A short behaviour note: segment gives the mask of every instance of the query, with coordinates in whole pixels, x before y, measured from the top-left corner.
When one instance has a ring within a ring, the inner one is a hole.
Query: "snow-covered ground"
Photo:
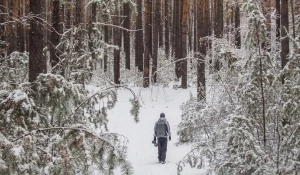
[[[118,91],[118,101],[114,109],[108,111],[108,116],[109,122],[108,126],[110,132],[122,134],[129,139],[128,150],[128,159],[133,164],[135,175],[177,175],[177,164],[191,149],[191,145],[176,146],[175,144],[178,140],[177,131],[177,127],[181,119],[181,114],[180,105],[188,99],[191,92],[194,96],[196,93],[196,88],[190,88],[186,90],[181,89],[175,90],[170,87],[166,88],[162,88],[161,86],[155,86],[147,89],[135,88],[137,87],[132,88],[140,98],[142,105],[139,116],[140,120],[140,123],[135,123],[133,118],[130,114],[131,105],[128,99],[132,98],[132,94],[126,90],[122,90]],[[166,164],[159,164],[157,157],[157,148],[151,142],[153,139],[153,129],[155,123],[158,119],[161,112],[164,112],[170,124],[172,135],[172,140],[168,144],[168,149],[167,153]],[[198,175],[205,174],[205,170],[192,169],[187,165],[183,172],[180,174],[185,175]],[[117,168],[116,175],[121,174]]]

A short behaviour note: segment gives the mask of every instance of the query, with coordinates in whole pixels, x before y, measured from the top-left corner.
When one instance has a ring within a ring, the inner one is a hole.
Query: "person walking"
[[[159,120],[155,123],[154,130],[154,138],[152,142],[153,144],[158,146],[158,157],[159,163],[165,164],[167,148],[167,146],[168,138],[170,142],[171,140],[171,133],[169,124],[165,117],[165,114],[161,112]],[[156,141],[157,138],[157,143]]]

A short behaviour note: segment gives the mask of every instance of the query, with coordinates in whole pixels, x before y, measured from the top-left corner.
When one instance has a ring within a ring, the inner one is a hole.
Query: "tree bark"
[[[292,28],[293,34],[293,38],[296,38],[295,29],[295,23],[294,8],[294,1],[292,0],[290,0],[291,5],[290,9],[291,8],[292,22]]]
[[[142,9],[142,0],[137,0],[137,13],[138,13],[136,17],[136,29],[137,31],[135,33],[135,66],[137,66],[139,71],[142,72],[143,70],[143,57],[144,49],[143,40],[144,42],[143,33],[143,27],[142,16],[143,18]]]
[[[114,51],[114,83],[116,84],[120,84],[120,50],[119,48],[115,48]],[[113,30],[113,37],[115,47],[120,45],[121,35],[121,31],[118,27],[114,27]],[[115,6],[115,10],[114,15],[112,18],[113,22],[114,25],[119,26],[120,24],[118,4],[119,6],[118,2]]]
[[[169,36],[169,1],[171,0],[165,0],[165,51],[166,57],[168,60],[169,56],[170,49]]]
[[[208,42],[206,38],[205,37],[209,36],[210,30],[210,15],[209,4],[209,0],[203,0],[203,2],[198,4],[199,5],[198,9],[199,14],[198,15],[199,20],[198,21],[199,33],[198,31],[200,41],[199,42],[199,46],[198,51],[199,49],[199,54],[197,64],[197,97],[198,101],[205,100],[206,96],[206,90],[205,85],[206,87],[205,78],[205,59],[207,52]]]
[[[0,25],[0,40],[3,42],[5,42],[6,38],[5,37],[5,25],[4,25],[6,19],[4,14],[6,13],[6,0],[2,0],[1,2],[0,0],[0,13],[4,13],[0,15],[0,24],[4,24],[3,25]],[[0,56],[4,57],[4,51],[6,46],[5,45],[7,44],[3,43],[5,44],[1,44],[0,47]]]
[[[164,19],[163,21],[164,17],[163,13],[164,5],[163,0],[160,0],[160,6],[158,10],[159,10],[159,19],[158,23],[159,29],[159,36],[158,34],[159,38],[158,36],[159,40],[159,48],[162,47],[163,47],[163,25]]]
[[[83,17],[83,0],[76,0],[76,9],[75,22],[75,26],[76,24],[79,30],[77,31],[76,38],[77,42],[78,42],[75,49],[79,54],[80,55],[81,55],[83,43],[83,20],[84,22]]]
[[[276,39],[279,43],[280,39],[280,35],[281,36],[280,32],[281,18],[281,11],[280,0],[276,0]]]
[[[53,5],[52,20],[53,22],[51,30],[51,39],[50,56],[50,60],[52,68],[58,64],[59,62],[59,56],[58,58],[59,52],[56,52],[56,48],[55,47],[59,44],[60,40],[59,31],[60,33],[60,13],[59,15],[60,9],[59,11],[60,4],[60,0],[53,0]],[[54,72],[56,72],[55,70]],[[53,73],[53,70],[52,71]]]
[[[24,52],[25,50],[24,32],[24,23],[22,23],[18,22],[18,36],[19,50],[20,52]],[[24,4],[24,0],[19,0],[18,9],[18,16],[21,18],[25,17],[24,16],[24,9],[25,5]]]
[[[182,13],[182,19],[181,23],[182,27],[182,57],[184,60],[182,62],[182,73],[181,71],[182,77],[181,86],[183,89],[187,89],[187,59],[184,59],[185,58],[187,57],[187,44],[188,26],[188,21],[189,5],[189,1],[187,0],[183,0]]]
[[[289,39],[287,35],[288,35],[289,29],[289,20],[288,1],[286,0],[281,0],[281,39],[281,62],[282,69],[284,68],[287,62],[287,58],[289,53]],[[284,85],[284,79],[283,77],[282,82]]]
[[[157,63],[159,40],[158,40],[159,35],[160,15],[160,7],[161,5],[160,0],[155,0],[155,4],[154,9],[155,9],[153,19],[153,23],[152,21],[153,27],[153,32],[152,39],[153,43],[152,54],[152,82],[155,83],[156,83],[156,77],[157,73],[156,75],[157,67]]]
[[[241,47],[241,41],[240,26],[240,9],[238,4],[236,4],[235,11],[235,45],[239,50]]]
[[[65,6],[66,14],[66,18],[65,16],[66,24],[66,29],[70,29],[72,25],[72,9],[71,0],[67,0],[65,5],[66,7]]]
[[[172,11],[171,9],[172,13],[172,25],[171,40],[171,55],[172,57],[175,53],[175,43],[176,27],[177,21],[175,20],[176,18],[177,12],[176,14],[177,10],[176,7],[176,3],[178,3],[178,0],[173,0],[172,9],[171,7]]]
[[[104,48],[104,72],[107,72],[108,70],[108,49],[107,45],[105,45]],[[104,40],[105,44],[110,44],[109,43],[109,40],[110,36],[109,31],[109,27],[105,25],[104,27],[103,25],[104,35]],[[104,14],[103,16],[105,24],[106,23],[110,22],[109,21],[109,17],[108,14]]]
[[[124,41],[124,45],[125,57],[125,68],[129,70],[130,70],[130,31],[123,30]],[[124,15],[125,17],[124,24],[124,28],[129,29],[130,29],[131,23],[131,18],[130,7],[130,3],[128,2],[126,3],[124,3],[123,8]]]
[[[181,31],[181,23],[180,25],[181,17],[181,12],[182,8],[180,8],[182,4],[181,5],[181,0],[176,0],[174,6],[175,4],[175,16],[174,20],[175,30],[175,62],[175,71],[177,79],[179,79],[181,76],[181,65],[182,61],[177,61],[182,58],[181,44],[182,44]]]
[[[8,0],[7,5],[8,10],[7,12],[9,17],[8,18],[9,23],[7,24],[6,33],[7,34],[6,39],[8,45],[7,50],[7,54],[9,55],[13,52],[17,50],[17,42],[16,22],[14,22],[14,19],[17,17],[15,12],[17,12],[17,8],[15,4],[17,3],[16,0]]]
[[[153,36],[153,4],[155,0],[149,0],[150,2],[150,8],[149,6],[150,12],[150,25],[148,26],[150,29],[150,41],[149,45],[150,44],[149,46],[150,48],[149,47],[150,51],[149,49],[150,53],[150,57],[152,57],[152,52],[153,54],[152,50],[153,46],[152,47],[153,41],[152,42]]]
[[[47,38],[45,39],[46,45],[44,46],[47,46],[47,52],[51,53],[50,52],[52,46],[53,46],[51,42],[51,37],[52,29],[48,29],[50,28],[47,26],[52,26],[51,24],[53,23],[52,19],[53,15],[51,15],[53,11],[53,1],[55,0],[46,0],[45,17],[46,24],[45,31],[46,35],[43,37]],[[48,57],[47,59],[51,60],[52,59]]]
[[[144,10],[145,31],[145,41],[144,50],[145,48],[144,57],[144,74],[143,79],[144,77],[143,86],[145,88],[149,87],[149,65],[150,58],[151,38],[151,28],[150,23],[151,19],[150,8],[150,0],[144,0]]]
[[[29,52],[29,28],[27,25],[23,27],[25,28],[24,31],[25,29],[24,33],[25,49],[25,51]],[[29,4],[29,0],[25,0],[25,5],[24,3],[25,7],[25,15],[26,17],[29,13],[29,8],[30,10]]]
[[[270,4],[270,0],[263,0],[262,5],[262,10],[264,15],[266,19],[266,29],[267,27],[266,35],[266,39],[262,44],[262,48],[267,49],[270,53],[271,49],[270,45],[271,37],[271,17],[270,6],[271,8]]]
[[[64,32],[65,28],[65,23],[66,25],[65,20],[65,5],[61,5],[59,9],[60,10],[59,15],[60,13],[60,20],[61,22],[60,25],[59,29],[60,28],[59,34],[60,32],[62,34]]]
[[[198,36],[197,32],[198,34],[198,29],[197,24],[198,26],[198,20],[195,20],[199,18],[197,17],[198,13],[198,4],[199,2],[195,1],[197,0],[194,0],[194,13],[193,17],[194,21],[194,51],[195,55],[193,56],[196,56],[196,52],[198,52],[198,43],[199,39]]]
[[[96,17],[97,11],[96,13],[97,8],[97,4],[95,2],[91,4],[90,12],[88,20],[88,26],[89,42],[89,49],[91,53],[92,57],[92,60],[96,61],[96,59],[95,48],[93,39],[94,33],[95,33],[93,27],[94,29],[94,24],[92,24],[96,22]]]
[[[223,22],[223,0],[215,0],[215,4],[214,2],[215,8],[214,7],[215,11],[215,18],[214,22],[215,20],[214,26],[215,24],[214,30],[215,28],[215,36],[218,38],[222,38],[223,32],[223,25],[224,27]]]
[[[43,40],[42,25],[42,20],[38,17],[41,13],[41,1],[34,0],[30,0],[30,12],[36,17],[33,17],[30,21],[29,43],[29,54],[30,52],[29,59],[29,82],[32,82],[36,80],[37,76],[41,73],[46,73],[47,71],[47,67],[46,60],[43,56]]]
[[[214,24],[215,34],[216,38],[223,38],[223,30],[224,26],[223,17],[223,0],[215,0],[214,6],[215,5],[214,11],[215,9],[215,13],[214,19],[215,17]],[[220,69],[220,63],[218,59],[219,58],[215,59],[214,66],[215,71],[219,71]]]

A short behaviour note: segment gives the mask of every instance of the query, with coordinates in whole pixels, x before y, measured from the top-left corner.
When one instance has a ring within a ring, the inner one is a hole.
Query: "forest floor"
[[[139,116],[140,122],[136,123],[130,114],[131,104],[129,101],[133,96],[128,90],[122,90],[118,91],[118,101],[116,105],[113,109],[108,111],[108,120],[109,118],[108,126],[109,132],[122,134],[129,139],[128,148],[128,159],[132,164],[135,175],[177,175],[177,164],[191,149],[191,145],[175,145],[178,141],[177,128],[181,120],[181,112],[180,105],[188,100],[191,92],[194,96],[196,93],[196,88],[189,88],[185,90],[181,89],[176,90],[172,88],[172,84],[168,87],[164,88],[160,86],[153,86],[147,89],[142,88],[132,87],[132,90],[138,95],[142,105]],[[162,164],[158,163],[157,152],[157,148],[150,142],[153,140],[154,126],[155,123],[159,118],[161,112],[165,113],[166,117],[170,124],[172,136],[172,140],[168,142],[168,149],[167,153],[166,164]],[[205,169],[191,169],[189,165],[186,165],[181,174],[184,175],[198,175],[205,174]],[[121,174],[119,168],[115,172],[116,175]]]

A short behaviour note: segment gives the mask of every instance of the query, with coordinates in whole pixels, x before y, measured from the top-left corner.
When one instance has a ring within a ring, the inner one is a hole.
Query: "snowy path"
[[[175,90],[171,88],[154,87],[150,89],[142,89],[140,97],[142,101],[142,107],[140,111],[140,123],[135,123],[129,111],[131,107],[129,101],[132,96],[129,91],[122,90],[118,92],[118,101],[114,109],[110,110],[108,113],[109,124],[108,125],[110,132],[119,133],[125,136],[129,139],[128,152],[128,159],[132,164],[136,175],[177,175],[177,168],[176,163],[180,160],[190,151],[191,147],[187,145],[178,147],[174,145],[178,141],[177,130],[177,126],[180,122],[181,114],[180,105],[188,99],[191,91],[195,96],[196,88],[190,88],[187,90]],[[151,143],[153,136],[153,128],[155,123],[158,119],[161,112],[165,113],[166,117],[170,124],[172,135],[172,140],[168,144],[167,158],[166,161],[167,163],[163,165],[158,163],[157,156],[157,147],[154,147]],[[204,174],[205,170],[190,169],[188,165],[181,174],[186,175],[198,175]],[[132,88],[137,94],[140,89],[138,88]],[[116,170],[116,174],[118,175],[121,173]]]

